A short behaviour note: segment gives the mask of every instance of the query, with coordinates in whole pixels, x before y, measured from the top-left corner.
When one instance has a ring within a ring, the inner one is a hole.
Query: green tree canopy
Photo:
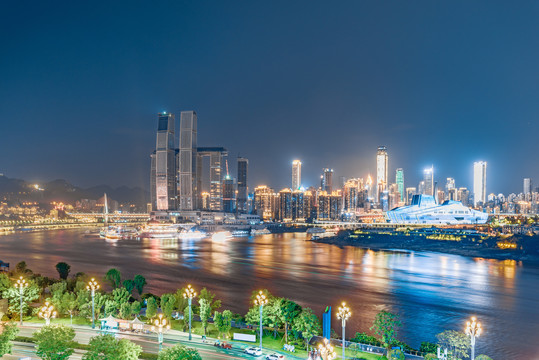
[[[74,353],[73,344],[73,340],[75,336],[75,332],[73,328],[63,325],[49,325],[43,327],[33,335],[34,341],[36,345],[36,353],[41,359],[50,360],[58,360],[69,359],[70,355]]]
[[[469,350],[471,346],[470,338],[466,334],[462,332],[451,330],[447,330],[443,332],[436,335],[438,342],[439,346],[443,349],[448,349],[448,352],[453,358],[458,359],[467,358]]]
[[[174,295],[172,294],[164,294],[161,296],[160,303],[160,307],[165,317],[170,320],[174,309],[176,304],[176,299]]]
[[[200,300],[206,300],[206,301],[210,308],[210,313],[212,313],[216,310],[218,310],[221,306],[221,300],[215,300],[216,294],[208,290],[204,287],[200,292],[199,297],[198,295],[199,302],[200,304]]]
[[[127,291],[128,291],[131,296],[135,287],[135,283],[134,280],[128,279],[123,281],[123,285]]]
[[[41,292],[41,288],[32,280],[28,280],[28,287],[24,288],[23,295],[23,314],[28,314],[30,309],[28,304],[40,298]],[[12,314],[17,314],[20,310],[20,294],[19,290],[13,286],[10,287],[2,293],[3,297],[8,299],[9,303],[8,311]]]
[[[12,324],[4,324],[2,331],[0,334],[0,357],[6,354],[11,354],[12,348],[12,342],[18,334],[19,330],[16,325],[11,323]]]
[[[145,285],[147,285],[146,279],[141,275],[135,275],[134,280],[135,287],[140,296],[142,295]]]
[[[476,355],[475,360],[491,360],[493,359],[488,356],[483,354],[482,354],[477,356]]]
[[[82,357],[83,360],[138,360],[139,356],[142,352],[142,348],[139,346],[126,339],[118,339],[113,335],[107,334],[97,336],[90,339],[88,351]]]
[[[67,280],[69,274],[71,269],[71,266],[68,264],[64,262],[58,262],[55,267],[58,273],[60,278],[64,280]]]
[[[290,326],[295,318],[299,315],[302,310],[300,306],[291,300],[285,298],[281,298],[280,303],[280,307],[281,309],[280,313],[281,321],[285,326],[285,343],[288,343],[288,333]]]
[[[298,316],[294,318],[293,323],[293,329],[296,331],[301,333],[301,335],[305,342],[305,346],[307,347],[312,337],[320,334],[321,330],[320,322],[318,318],[312,311],[310,308],[304,308]]]
[[[107,281],[111,284],[112,288],[116,288],[120,287],[121,283],[121,275],[120,271],[114,268],[112,268],[107,271],[104,278]]]
[[[58,308],[58,309],[61,313],[65,313],[70,315],[71,322],[72,324],[72,319],[78,308],[78,303],[77,303],[75,294],[74,294],[70,292],[65,292],[62,297],[62,299]]]
[[[224,339],[228,338],[229,332],[231,328],[232,314],[230,310],[225,310],[221,313],[215,310],[214,317],[214,323],[218,329],[219,335],[223,335]]]
[[[153,297],[148,297],[146,301],[146,318],[149,319],[153,318],[157,313],[157,300]]]
[[[200,299],[199,302],[200,305],[199,310],[199,314],[203,328],[204,332],[204,336],[206,333],[208,322],[209,317],[210,319],[211,313],[211,307],[207,300],[205,299]]]
[[[158,356],[158,360],[203,360],[196,349],[191,348],[181,345],[175,345],[175,346],[167,348],[161,351]]]
[[[376,316],[374,320],[373,325],[370,329],[379,337],[379,339],[383,344],[386,349],[390,350],[392,345],[397,342],[397,328],[401,326],[400,320],[398,320],[399,316],[384,310],[381,310]]]

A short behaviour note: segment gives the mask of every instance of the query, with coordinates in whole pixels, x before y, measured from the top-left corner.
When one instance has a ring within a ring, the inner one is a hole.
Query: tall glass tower
[[[302,164],[300,160],[294,160],[292,164],[292,191],[295,191],[299,189],[301,185],[301,168]]]
[[[165,112],[158,114],[158,126],[155,155],[152,154],[152,174],[155,178],[151,180],[152,192],[156,192],[154,197],[152,193],[152,199],[155,199],[155,209],[162,211],[172,210],[176,208],[176,168],[174,130],[175,119],[173,114],[168,114]]]
[[[487,162],[483,161],[474,162],[473,172],[474,176],[473,183],[474,205],[475,206],[480,203],[485,203],[487,198],[486,191],[486,176]]]
[[[248,209],[248,200],[247,196],[248,192],[247,180],[248,174],[248,159],[242,157],[238,157],[237,162],[237,191],[236,208],[237,212],[242,213],[247,213]]]
[[[179,141],[178,174],[179,210],[194,210],[197,206],[197,178],[196,174],[197,168],[197,115],[195,111],[182,111],[180,119],[180,137]]]
[[[400,201],[403,202],[404,200],[404,175],[403,170],[402,168],[398,168],[397,170],[396,168],[396,179],[397,189],[400,194]]]
[[[377,167],[376,182],[375,189],[376,202],[379,202],[380,197],[379,196],[383,191],[387,190],[388,176],[388,157],[387,150],[386,146],[379,146],[377,152],[376,161]]]

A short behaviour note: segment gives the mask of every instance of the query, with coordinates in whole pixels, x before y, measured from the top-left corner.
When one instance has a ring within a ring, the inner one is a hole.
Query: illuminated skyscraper
[[[273,219],[273,217],[275,206],[274,197],[274,193],[273,189],[263,185],[264,186],[259,186],[254,189],[254,208],[256,213],[264,220],[269,220]]]
[[[387,190],[388,176],[388,159],[387,148],[384,146],[379,146],[377,152],[376,160],[377,168],[377,172],[376,189],[375,193],[376,197],[376,202],[379,202],[380,197],[380,193]]]
[[[181,111],[180,126],[179,153],[179,210],[194,210],[197,206],[197,121],[197,117],[196,112],[192,111]]]
[[[333,169],[325,168],[323,171],[322,185],[322,190],[328,192],[326,193],[331,193],[332,191],[333,177]]]
[[[236,206],[237,212],[242,213],[248,213],[248,188],[247,184],[248,168],[248,159],[240,157],[238,157],[237,162],[237,197]]]
[[[424,183],[425,185],[423,194],[430,195],[434,195],[434,185],[433,172],[433,168],[431,165],[431,168],[428,168],[424,169]]]
[[[403,170],[402,168],[398,168],[396,171],[396,178],[397,190],[400,194],[400,201],[403,202],[405,197],[404,188],[404,177]]]
[[[523,194],[526,195],[531,194],[532,190],[532,183],[530,178],[524,178],[523,181]]]
[[[457,191],[454,178],[447,178],[446,180],[446,184],[445,189],[447,196],[446,198],[449,200],[457,201]]]
[[[176,209],[176,158],[174,134],[174,124],[175,120],[174,115],[163,112],[158,115],[158,127],[156,143],[156,149],[155,154],[152,154],[152,174],[156,178],[151,180],[152,191],[156,195],[152,194],[152,199],[156,201],[152,206],[156,205],[154,209],[164,211]]]
[[[222,183],[223,190],[222,193],[222,209],[224,212],[231,213],[235,212],[235,198],[234,179],[228,174],[226,174]]]
[[[483,161],[474,162],[474,169],[473,173],[474,175],[473,184],[474,206],[476,206],[480,203],[485,203],[487,199],[486,184],[486,176],[487,162]]]
[[[294,160],[292,164],[292,191],[295,191],[299,189],[301,185],[301,168],[302,164],[300,160]]]

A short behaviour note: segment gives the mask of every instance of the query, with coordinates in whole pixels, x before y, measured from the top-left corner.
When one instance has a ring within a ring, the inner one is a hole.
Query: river
[[[435,335],[447,329],[463,330],[467,319],[473,315],[477,316],[485,331],[478,339],[476,354],[484,353],[498,360],[539,359],[539,267],[511,260],[499,261],[428,252],[388,251],[375,251],[352,247],[340,248],[336,246],[306,241],[307,235],[299,233],[264,235],[219,241],[208,238],[201,240],[124,240],[110,242],[94,237],[84,236],[84,230],[59,230],[28,233],[19,233],[0,236],[0,259],[13,265],[23,259],[31,269],[44,275],[56,276],[55,264],[63,260],[71,265],[73,274],[80,271],[100,277],[111,267],[117,267],[126,278],[140,273],[148,279],[147,291],[159,294],[175,290],[189,283],[199,289],[204,286],[216,293],[223,303],[222,308],[245,314],[249,305],[251,291],[267,288],[272,294],[291,298],[303,306],[309,306],[320,316],[327,305],[332,305],[335,311],[341,301],[346,301],[352,309],[352,316],[347,326],[347,335],[357,331],[368,331],[377,312],[382,309],[398,313],[403,324],[399,332],[399,338],[417,349],[421,341],[435,342]],[[340,334],[340,325],[334,317],[332,327]]]

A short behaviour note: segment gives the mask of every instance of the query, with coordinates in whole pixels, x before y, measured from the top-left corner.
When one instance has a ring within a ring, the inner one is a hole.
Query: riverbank
[[[427,251],[444,253],[463,256],[502,260],[516,260],[539,265],[539,236],[516,235],[509,237],[498,237],[488,236],[480,238],[454,240],[436,239],[418,235],[371,232],[354,233],[347,231],[341,231],[336,236],[314,239],[310,241],[335,245],[340,247],[351,246],[374,250],[394,250]],[[507,247],[502,245],[507,243]]]

